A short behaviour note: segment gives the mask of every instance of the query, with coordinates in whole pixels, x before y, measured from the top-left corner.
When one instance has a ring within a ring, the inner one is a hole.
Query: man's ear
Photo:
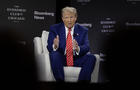
[[[77,17],[76,16],[75,21],[77,21]]]
[[[62,16],[61,18],[64,23],[64,18]]]

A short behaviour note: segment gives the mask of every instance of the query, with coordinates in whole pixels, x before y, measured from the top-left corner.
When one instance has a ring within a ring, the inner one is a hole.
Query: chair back
[[[41,37],[42,41],[41,39],[42,43],[43,53],[48,53],[49,54],[47,47],[47,44],[49,32],[47,31],[42,31],[42,36]]]

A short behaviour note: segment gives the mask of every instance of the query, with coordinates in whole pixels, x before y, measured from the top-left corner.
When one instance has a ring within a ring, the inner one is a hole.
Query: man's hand
[[[79,47],[77,42],[74,38],[73,42],[73,46],[75,51],[78,52],[79,52]]]
[[[57,34],[56,38],[54,38],[53,44],[55,49],[57,49],[59,46],[59,36]]]

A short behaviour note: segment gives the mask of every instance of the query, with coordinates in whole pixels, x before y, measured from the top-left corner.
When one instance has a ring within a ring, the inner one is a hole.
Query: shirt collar
[[[74,28],[75,24],[71,29],[72,33],[74,30]],[[65,25],[65,30],[68,31],[68,29]]]

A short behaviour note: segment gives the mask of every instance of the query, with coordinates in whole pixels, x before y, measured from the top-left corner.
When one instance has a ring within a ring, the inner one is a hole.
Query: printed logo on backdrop
[[[129,21],[124,24],[127,26],[140,26],[140,22],[129,22]]]
[[[140,5],[140,0],[126,0],[127,3],[131,5]]]
[[[92,0],[77,0],[77,2],[82,3],[88,3]]]
[[[101,33],[110,33],[115,32],[115,27],[116,21],[109,17],[110,18],[105,18],[105,20],[100,20],[101,29],[100,30]]]
[[[8,20],[14,22],[19,22],[27,20],[26,19],[25,14],[27,11],[27,9],[23,8],[18,5],[13,5],[13,7],[10,7],[6,8],[6,11],[8,15],[7,18]]]
[[[75,23],[85,27],[90,28],[92,28],[92,23]]]
[[[34,20],[44,20],[48,18],[50,17],[48,16],[53,17],[54,17],[55,13],[54,12],[42,11],[38,10],[34,10]]]
[[[95,1],[93,0],[71,0],[72,3],[76,3],[82,5],[86,5],[90,3],[91,1]]]

